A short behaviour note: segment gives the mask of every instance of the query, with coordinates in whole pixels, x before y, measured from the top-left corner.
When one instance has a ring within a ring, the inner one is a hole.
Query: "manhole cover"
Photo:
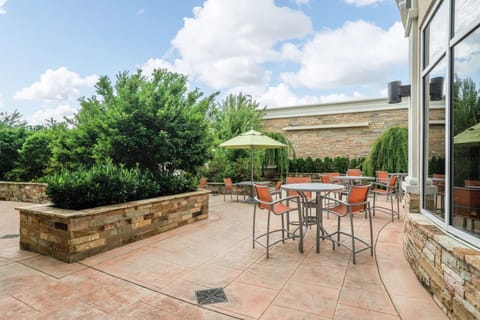
[[[6,234],[8,235],[4,235],[0,237],[0,239],[7,239],[20,237],[20,234]]]
[[[224,292],[223,288],[214,288],[216,289],[197,290],[195,291],[197,298],[198,304],[202,305],[205,304],[210,304],[223,302],[227,302],[228,300]]]

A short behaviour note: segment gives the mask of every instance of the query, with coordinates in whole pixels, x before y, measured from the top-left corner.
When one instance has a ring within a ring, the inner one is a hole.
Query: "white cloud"
[[[262,106],[274,107],[279,107],[314,104],[328,103],[352,100],[363,99],[367,97],[359,92],[355,92],[351,95],[341,94],[333,94],[317,96],[307,95],[303,96],[299,96],[292,91],[287,84],[282,83],[274,87],[270,87],[257,99]]]
[[[384,1],[382,0],[343,0],[345,3],[359,7],[373,5]]]
[[[14,98],[18,100],[37,100],[46,102],[75,100],[80,97],[80,88],[91,88],[98,80],[98,75],[92,75],[82,78],[77,73],[70,71],[65,67],[61,67],[55,70],[48,69],[45,73],[40,76],[40,81],[34,83],[30,86],[22,89],[15,94]]]
[[[215,89],[222,89],[234,85],[249,85],[253,82],[259,84],[264,84],[269,77],[261,65],[264,62],[279,59],[281,54],[274,49],[275,46],[289,39],[303,37],[313,30],[311,20],[302,12],[293,10],[289,8],[276,6],[273,0],[206,0],[202,7],[197,7],[193,10],[194,18],[185,18],[183,27],[172,41],[173,48],[179,55],[179,59],[174,63],[177,68],[181,67],[186,73],[205,82]]]
[[[0,92],[0,108],[3,108],[5,104],[4,99],[2,94]]]
[[[340,28],[333,30],[322,30],[309,42],[304,47],[301,60],[301,67],[298,72],[283,73],[282,78],[286,83],[294,87],[302,86],[319,89],[350,86],[356,85],[361,86],[384,83],[389,72],[392,68],[406,64],[408,60],[408,41],[403,36],[403,28],[400,22],[395,23],[390,29],[384,30],[373,24],[363,21],[347,22]]]
[[[7,0],[0,0],[0,15],[3,14],[7,13],[6,12],[6,10],[2,7],[6,4]]]
[[[300,61],[302,55],[301,51],[298,47],[291,43],[286,43],[282,46],[281,51],[281,55],[282,59],[286,60],[295,61]]]
[[[295,3],[298,5],[303,5],[308,4],[310,0],[295,0]]]
[[[71,106],[67,104],[61,104],[54,107],[50,107],[44,106],[42,109],[35,112],[27,117],[27,122],[32,125],[45,124],[45,120],[49,119],[53,119],[58,121],[62,121],[66,117],[71,117],[74,113],[78,111],[77,108]]]

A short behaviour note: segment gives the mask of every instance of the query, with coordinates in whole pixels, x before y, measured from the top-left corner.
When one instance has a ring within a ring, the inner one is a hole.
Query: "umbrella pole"
[[[254,168],[253,163],[253,148],[251,148],[251,177],[252,189],[253,187],[253,169],[254,171],[253,166]]]

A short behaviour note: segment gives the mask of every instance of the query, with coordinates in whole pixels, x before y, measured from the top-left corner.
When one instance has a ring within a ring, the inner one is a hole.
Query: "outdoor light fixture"
[[[402,97],[410,96],[410,89],[411,91],[410,85],[401,85],[401,81],[392,81],[388,83],[388,104],[400,103]],[[441,100],[443,97],[443,89],[444,77],[434,77],[430,79],[430,100],[434,101],[437,100]]]

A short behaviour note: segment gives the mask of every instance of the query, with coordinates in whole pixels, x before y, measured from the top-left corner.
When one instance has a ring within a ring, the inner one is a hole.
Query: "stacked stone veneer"
[[[405,246],[405,255],[417,277],[422,284],[432,295],[434,300],[445,313],[452,319],[480,319],[480,250],[475,250],[462,243],[435,226],[431,221],[421,214],[410,213],[405,222],[404,242]]]
[[[11,201],[29,202],[36,203],[45,203],[50,201],[45,193],[45,189],[47,184],[43,183],[21,182],[14,182],[0,181],[0,200]]]
[[[41,205],[19,208],[20,216],[20,248],[51,256],[66,262],[74,262],[107,250],[200,220],[206,219],[208,215],[208,199],[210,191],[200,189],[194,192],[130,202],[126,203],[76,211],[60,209],[47,205]]]

